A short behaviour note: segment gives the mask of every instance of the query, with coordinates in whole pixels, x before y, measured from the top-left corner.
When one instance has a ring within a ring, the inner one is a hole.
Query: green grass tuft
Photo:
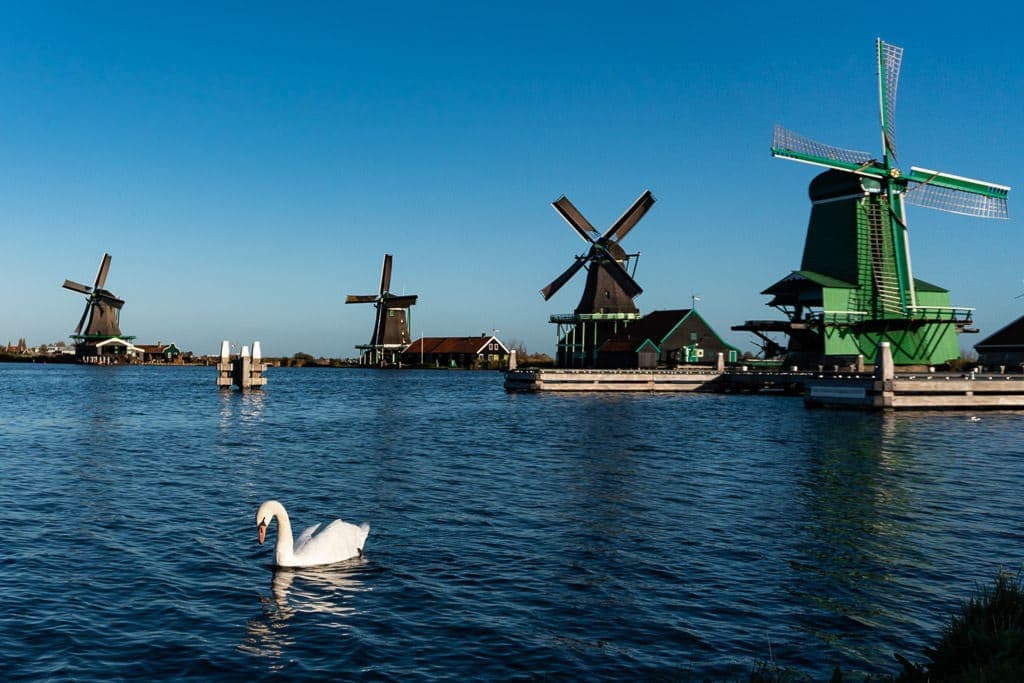
[[[952,618],[935,647],[924,650],[928,660],[924,665],[915,665],[898,656],[904,670],[896,680],[909,682],[924,681],[944,681],[987,682],[1021,680],[1024,675],[1024,585],[1020,572],[1015,576],[1002,571],[991,586],[984,586],[963,605],[960,614]]]

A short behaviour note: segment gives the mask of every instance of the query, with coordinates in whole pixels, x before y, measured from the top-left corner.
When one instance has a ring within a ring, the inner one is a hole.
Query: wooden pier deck
[[[768,393],[803,396],[807,406],[867,410],[1024,410],[1024,375],[974,372],[970,373],[896,373],[889,356],[871,372],[787,372],[731,367],[722,371],[709,368],[683,368],[672,370],[581,370],[525,368],[508,371],[505,378],[505,390],[513,392],[659,392]]]
[[[712,370],[591,370],[523,368],[509,371],[505,378],[505,388],[509,391],[534,392],[538,391],[581,392],[607,391],[676,392],[687,392],[705,389],[709,383],[720,377],[720,373]]]

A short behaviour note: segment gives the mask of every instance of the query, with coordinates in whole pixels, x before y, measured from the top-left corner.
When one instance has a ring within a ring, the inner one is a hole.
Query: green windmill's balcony
[[[960,307],[919,306],[909,308],[911,318],[915,320],[921,320],[929,322],[951,322],[963,324],[969,324],[973,322],[973,316],[974,308]]]
[[[961,326],[972,325],[974,308],[964,307],[924,306],[908,307],[907,314],[903,315],[890,313],[881,318],[866,311],[852,310],[827,310],[813,313],[807,317],[808,321],[822,324],[832,327],[844,327],[867,323],[871,321],[892,321],[905,320],[917,323],[951,323]]]

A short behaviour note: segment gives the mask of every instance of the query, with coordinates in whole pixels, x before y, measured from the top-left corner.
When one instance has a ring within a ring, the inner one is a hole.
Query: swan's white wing
[[[297,553],[306,544],[322,525],[319,523],[309,527],[303,531],[295,541],[294,544],[294,549]]]
[[[295,543],[295,558],[305,566],[336,563],[360,555],[369,531],[369,525],[358,526],[339,520],[335,520],[326,526],[317,530],[320,525],[306,530],[300,538],[301,543]]]

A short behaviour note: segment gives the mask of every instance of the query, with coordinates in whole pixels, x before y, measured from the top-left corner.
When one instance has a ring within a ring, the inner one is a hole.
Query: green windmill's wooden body
[[[775,126],[771,154],[829,169],[812,180],[809,190],[812,208],[801,267],[763,292],[774,297],[768,304],[785,312],[788,321],[751,321],[734,329],[753,331],[767,340],[768,331],[788,334],[787,363],[806,367],[818,364],[846,364],[861,356],[872,362],[882,341],[890,342],[897,365],[937,365],[959,357],[957,334],[970,328],[974,309],[951,306],[948,290],[913,277],[904,203],[980,217],[1006,219],[1008,187],[915,167],[904,173],[897,164],[894,117],[896,89],[903,49],[877,41],[883,155],[880,160],[867,153],[828,146]]]

